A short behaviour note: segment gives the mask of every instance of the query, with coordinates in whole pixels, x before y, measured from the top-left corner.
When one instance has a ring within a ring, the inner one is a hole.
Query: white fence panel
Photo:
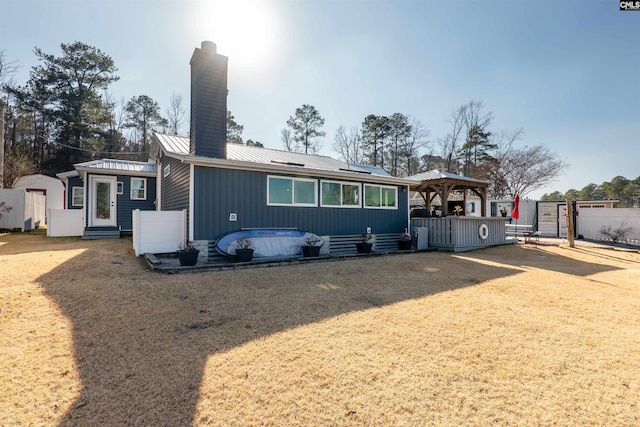
[[[5,208],[12,208],[9,212],[3,211],[0,220],[0,229],[19,229],[22,231],[27,231],[44,224],[45,218],[44,205],[45,207],[45,196],[38,193],[27,192],[21,189],[0,189],[0,202],[5,202]]]
[[[167,253],[176,251],[186,240],[186,210],[178,211],[147,211],[133,210],[133,244],[135,255],[138,256],[145,253]]]
[[[627,236],[628,240],[638,243],[640,240],[640,209],[634,208],[595,208],[587,209],[583,208],[579,210],[577,225],[577,233],[582,235],[588,239],[610,239],[601,233],[602,227],[610,227],[614,230],[623,227],[632,229]]]
[[[48,218],[47,235],[49,237],[57,237],[82,236],[83,232],[82,215],[82,210],[78,209],[49,209],[47,217]]]

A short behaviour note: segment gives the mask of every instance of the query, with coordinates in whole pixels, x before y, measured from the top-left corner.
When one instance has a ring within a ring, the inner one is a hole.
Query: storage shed
[[[28,192],[38,193],[45,196],[45,223],[46,221],[46,212],[50,209],[63,209],[65,204],[65,187],[63,183],[60,179],[41,174],[36,174],[32,175],[26,175],[18,178],[17,177],[12,186],[13,189],[22,189]]]

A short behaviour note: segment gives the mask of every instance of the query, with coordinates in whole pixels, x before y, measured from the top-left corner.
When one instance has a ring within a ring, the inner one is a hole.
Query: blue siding
[[[78,187],[83,188],[84,184],[81,178],[79,176],[75,177],[68,178],[67,182],[68,186],[66,190],[66,205],[67,209],[82,209],[84,206],[72,206],[73,200],[73,188]],[[86,196],[85,198],[85,204],[86,202]]]
[[[189,165],[182,163],[178,160],[167,156],[163,156],[159,167],[162,178],[161,193],[161,206],[162,210],[177,210],[188,209],[189,199]],[[168,176],[164,177],[164,167],[170,166],[170,172]]]
[[[156,177],[138,177],[146,179],[146,200],[132,200],[130,196],[131,184],[131,176],[117,175],[117,181],[123,183],[123,194],[117,195],[117,222],[119,227],[123,230],[132,230],[132,211],[136,209],[145,210],[155,210],[156,190]]]
[[[117,225],[121,230],[132,231],[132,211],[136,209],[145,210],[155,210],[156,190],[156,177],[139,177],[145,178],[147,187],[145,200],[131,200],[130,196],[131,182],[131,176],[127,175],[116,175],[117,182],[123,182],[123,193],[116,196],[117,203],[116,207]],[[85,197],[85,205],[87,208],[90,198],[88,193],[92,190],[89,185]],[[85,227],[87,227],[90,219],[88,213],[90,209],[87,209],[87,214],[85,218]],[[95,174],[90,174],[96,176],[113,176],[115,175]],[[90,179],[88,173],[87,179]]]
[[[292,227],[322,235],[343,235],[363,233],[370,226],[374,233],[401,233],[408,225],[408,192],[402,192],[402,186],[398,187],[398,210],[353,208],[297,207],[267,206],[267,173],[202,167],[195,167],[194,178],[196,183],[194,191],[194,240],[213,240],[223,234],[242,228],[261,228]],[[237,213],[237,222],[229,222],[229,213]]]

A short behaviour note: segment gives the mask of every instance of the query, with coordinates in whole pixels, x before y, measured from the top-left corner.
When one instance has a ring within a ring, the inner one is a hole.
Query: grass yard
[[[640,417],[640,254],[587,247],[533,246],[505,246],[461,254],[435,252],[291,266],[191,274],[167,275],[150,272],[142,261],[134,257],[130,240],[83,241],[75,238],[45,238],[42,232],[0,234],[0,425],[230,425],[343,426],[575,425],[638,426]]]

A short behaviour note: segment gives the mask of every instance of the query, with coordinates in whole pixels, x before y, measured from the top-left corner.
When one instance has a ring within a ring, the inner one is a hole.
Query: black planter
[[[399,240],[398,243],[398,249],[401,250],[408,250],[412,249],[412,241],[410,240]]]
[[[356,248],[358,253],[371,253],[372,249],[372,244],[370,243],[364,243],[360,242],[362,243],[356,243]]]
[[[254,249],[237,249],[235,250],[236,254],[236,260],[239,262],[248,262],[252,260]]]
[[[198,258],[199,250],[195,249],[190,249],[188,250],[178,250],[177,255],[181,266],[191,266],[196,265]]]
[[[302,252],[304,257],[318,257],[320,252],[320,246],[302,246]]]

